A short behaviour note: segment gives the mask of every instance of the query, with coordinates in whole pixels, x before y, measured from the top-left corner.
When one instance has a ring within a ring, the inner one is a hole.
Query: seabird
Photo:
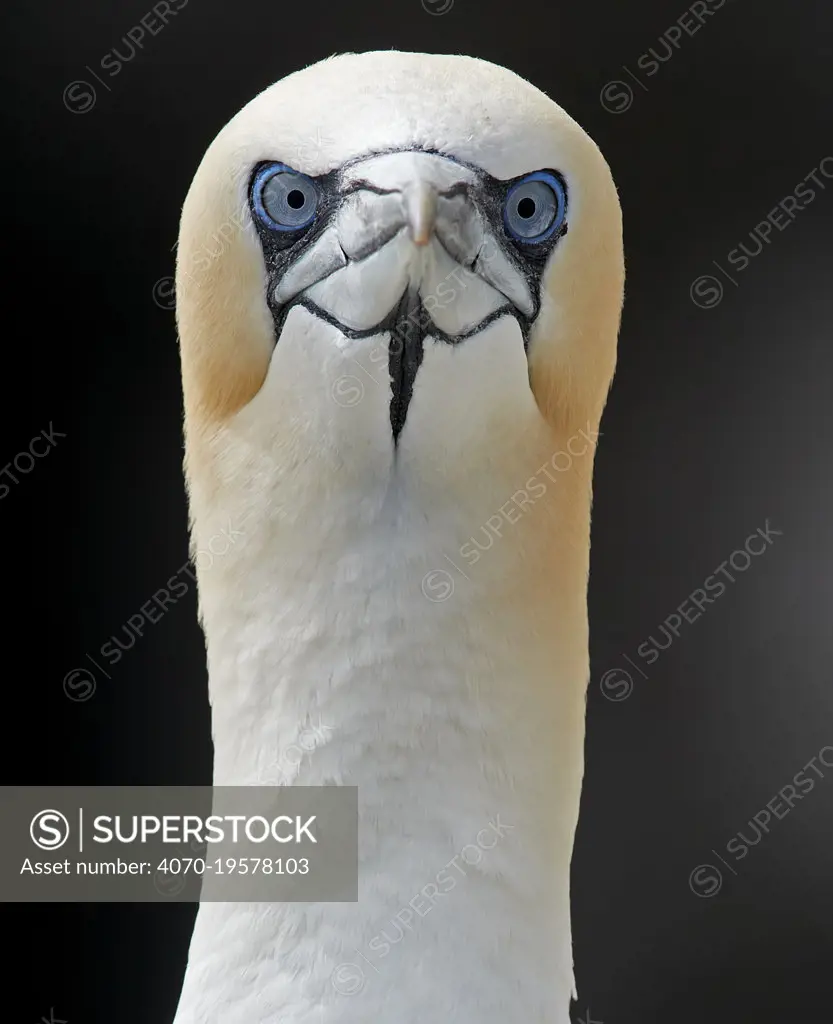
[[[566,1024],[574,986],[568,875],[582,782],[588,655],[587,590],[592,469],[599,423],[614,370],[624,279],[620,205],[610,171],[594,142],[558,105],[517,74],[475,57],[385,51],[335,56],[284,78],[253,99],[219,132],[197,170],[182,211],[176,284],[185,416],[186,464],[193,550],[219,553],[197,563],[213,725],[215,785],[350,785],[359,791],[359,898],[357,903],[203,903],[198,910],[176,1024]]]

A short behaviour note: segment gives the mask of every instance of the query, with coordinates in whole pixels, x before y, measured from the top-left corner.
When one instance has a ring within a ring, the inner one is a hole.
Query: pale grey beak
[[[437,192],[433,185],[426,181],[417,179],[402,191],[406,218],[412,240],[417,246],[426,246],[429,242],[434,230],[437,214]]]

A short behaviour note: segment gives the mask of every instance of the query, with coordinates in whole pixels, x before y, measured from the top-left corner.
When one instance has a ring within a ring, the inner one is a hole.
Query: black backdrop
[[[710,0],[688,13],[682,0],[499,3],[494,0],[369,0],[315,5],[189,0],[163,29],[129,47],[152,0],[45,0],[3,11],[6,302],[3,466],[52,423],[56,444],[0,498],[5,574],[5,783],[189,783],[210,781],[211,751],[203,649],[191,591],[124,656],[86,701],[68,699],[62,683],[186,561],[177,345],[168,289],[179,207],[204,148],[233,112],[272,80],[335,51],[385,48],[472,53],[508,65],[554,96],[597,140],[613,168],[624,207],[628,275],[619,364],[597,462],[591,588],[592,654],[586,782],[573,871],[578,1017],[612,1024],[819,1021],[832,1018],[833,886],[833,745],[830,409],[833,227],[833,14],[829,1]],[[194,910],[188,906],[6,906],[5,1019],[33,1023],[51,1014],[72,1024],[166,1024],[175,1007]],[[723,566],[724,590],[694,622],[683,620],[670,647],[659,626],[728,559],[766,522],[780,534],[742,571]],[[728,853],[733,836],[756,837],[753,819],[814,757],[814,789],[769,828],[741,860]]]

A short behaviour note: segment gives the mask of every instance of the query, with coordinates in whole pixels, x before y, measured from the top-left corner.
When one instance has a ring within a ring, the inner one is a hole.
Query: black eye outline
[[[307,229],[315,220],[319,210],[321,197],[318,187],[313,179],[289,166],[280,162],[274,162],[264,166],[257,172],[252,187],[252,202],[256,215],[265,226],[274,231],[287,232],[297,232]],[[288,225],[277,221],[268,213],[263,202],[263,193],[266,186],[277,174],[288,174],[296,177],[308,185],[315,197],[315,205],[309,217],[303,223]]]
[[[564,227],[566,220],[567,197],[565,184],[559,176],[549,171],[541,170],[526,175],[511,186],[504,199],[502,214],[505,231],[515,242],[529,246],[536,246],[546,242],[551,239],[553,235]],[[556,201],[555,214],[551,223],[546,230],[535,236],[523,236],[516,232],[509,223],[508,212],[510,201],[517,190],[532,181],[540,181],[545,183],[552,191]]]

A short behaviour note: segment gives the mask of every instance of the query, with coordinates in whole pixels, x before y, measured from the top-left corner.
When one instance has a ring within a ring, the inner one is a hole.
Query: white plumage
[[[200,610],[207,641],[217,784],[348,784],[360,787],[360,890],[357,904],[203,904],[199,910],[176,1024],[385,1024],[544,1022],[566,1024],[573,981],[569,907],[569,867],[580,794],[588,656],[586,601],[593,444],[614,367],[623,282],[620,208],[608,167],[588,135],[542,93],[510,71],[467,57],[383,52],[335,57],[284,79],[255,98],[218,134],[201,163],[183,208],[177,275],[192,540],[199,549],[231,524],[243,537],[199,573]],[[543,169],[556,170],[567,184],[567,231],[533,260],[488,217],[489,187]],[[280,161],[331,189],[326,223],[287,250],[276,248],[251,211],[252,174],[263,161]],[[427,311],[418,367],[402,370],[414,388],[395,443],[392,327],[380,325],[406,294]],[[296,766],[283,755],[313,728],[317,739]],[[228,239],[215,259],[205,260],[212,236]]]

